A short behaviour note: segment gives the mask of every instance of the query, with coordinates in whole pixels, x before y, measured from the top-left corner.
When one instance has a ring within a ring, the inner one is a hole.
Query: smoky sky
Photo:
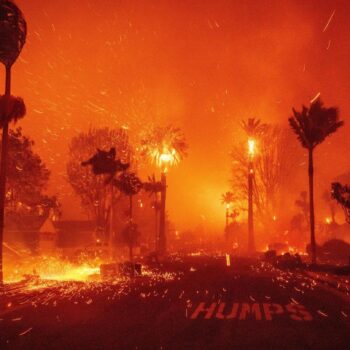
[[[266,1],[213,1],[145,1],[23,0],[16,3],[22,8],[28,23],[28,40],[20,58],[13,69],[13,94],[23,96],[27,106],[27,115],[21,123],[25,133],[36,141],[36,149],[52,172],[49,193],[58,193],[63,203],[64,217],[80,217],[79,200],[71,202],[72,191],[64,178],[69,139],[81,131],[85,131],[91,126],[128,127],[132,141],[136,141],[143,125],[172,123],[184,129],[189,145],[189,156],[169,174],[168,208],[172,219],[183,227],[206,222],[220,226],[224,221],[220,197],[222,192],[228,190],[231,166],[229,153],[233,145],[243,137],[238,125],[241,120],[252,116],[266,121],[286,125],[293,106],[299,108],[319,93],[326,104],[339,106],[341,119],[349,121],[350,71],[350,1]],[[349,126],[345,127],[317,149],[315,163],[317,173],[316,188],[323,189],[333,177],[349,170],[350,161],[345,151],[349,145]],[[300,172],[305,175],[295,187],[303,190],[306,186],[306,166],[301,163]]]

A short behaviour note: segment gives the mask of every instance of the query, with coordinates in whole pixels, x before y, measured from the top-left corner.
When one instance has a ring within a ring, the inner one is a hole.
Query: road
[[[350,349],[350,300],[348,295],[327,287],[301,272],[280,271],[261,263],[232,258],[230,267],[226,266],[224,257],[198,257],[178,257],[171,263],[165,264],[161,271],[136,278],[132,281],[120,281],[104,283],[51,282],[44,286],[40,285],[18,290],[8,290],[5,302],[6,308],[0,314],[0,349],[65,349],[261,349]]]

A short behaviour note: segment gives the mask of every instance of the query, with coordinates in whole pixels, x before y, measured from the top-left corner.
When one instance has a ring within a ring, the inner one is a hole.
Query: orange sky
[[[173,220],[183,227],[196,225],[204,220],[212,225],[222,225],[224,210],[220,203],[220,194],[227,190],[230,176],[230,148],[234,142],[240,120],[253,116],[269,121],[286,123],[292,106],[299,108],[302,103],[308,103],[319,91],[326,104],[339,106],[342,118],[349,122],[350,70],[350,2],[346,0],[242,1],[199,0],[195,1],[111,0],[89,1],[79,0],[17,0],[28,22],[28,40],[20,58],[13,70],[13,94],[23,96],[28,112],[22,124],[25,133],[34,138],[37,150],[52,172],[50,193],[58,193],[64,205],[65,218],[78,217],[80,201],[71,202],[71,189],[64,179],[68,143],[71,137],[90,126],[129,126],[132,137],[136,137],[139,130],[146,123],[164,124],[170,122],[183,128],[190,146],[188,158],[169,174],[168,207]],[[316,154],[317,186],[323,190],[333,176],[350,170],[350,159],[343,149],[350,146],[348,125],[318,149]],[[333,17],[325,31],[326,24],[335,9]]]

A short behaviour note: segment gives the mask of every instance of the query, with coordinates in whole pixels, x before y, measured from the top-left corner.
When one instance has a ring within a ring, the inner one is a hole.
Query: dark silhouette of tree
[[[8,145],[9,153],[7,165],[7,173],[5,211],[6,216],[5,225],[7,229],[19,231],[33,231],[37,230],[50,215],[57,217],[60,215],[60,206],[56,197],[51,197],[44,194],[49,180],[50,172],[42,161],[39,155],[33,152],[33,148],[34,142],[30,139],[22,134],[22,129],[18,128],[15,130],[9,130],[9,139]]]
[[[342,207],[344,211],[346,219],[347,222],[350,223],[350,186],[346,185],[343,185],[338,182],[332,183],[332,188],[331,192],[332,198],[334,198]]]
[[[271,227],[271,221],[274,216],[280,217],[280,212],[283,212],[286,199],[283,194],[283,190],[286,184],[293,180],[296,170],[296,165],[298,161],[298,150],[294,141],[294,136],[291,130],[282,128],[278,125],[268,124],[261,124],[264,126],[260,129],[259,136],[255,138],[256,144],[256,154],[253,160],[254,172],[253,187],[254,207],[256,214],[256,222],[264,227],[265,231]],[[247,174],[248,164],[249,160],[247,156],[247,145],[246,141],[242,142],[236,144],[231,152],[232,166],[231,188],[235,194],[236,200],[235,207],[241,211],[247,210],[246,199],[248,195]]]
[[[258,138],[262,136],[266,131],[268,127],[268,125],[264,123],[262,123],[260,119],[252,118],[247,118],[249,119],[241,121],[241,126],[244,131],[248,137],[254,138]]]
[[[326,137],[337,131],[339,127],[343,126],[343,121],[339,120],[338,112],[337,108],[332,107],[328,108],[324,107],[320,99],[318,99],[312,103],[309,108],[303,106],[301,111],[296,111],[293,107],[293,115],[289,119],[289,123],[296,135],[302,146],[308,150],[309,166],[308,165],[309,185],[309,204],[311,247],[311,254],[312,262],[316,264],[316,250],[315,227],[314,200],[314,179],[313,152],[315,147],[324,141]]]
[[[116,129],[102,128],[100,129],[91,129],[87,132],[83,132],[72,139],[69,148],[69,160],[67,164],[67,178],[75,193],[80,197],[82,206],[91,219],[95,220],[97,230],[106,233],[112,208],[112,195],[115,205],[117,205],[118,193],[112,194],[112,188],[115,186],[106,186],[110,181],[116,170],[114,165],[117,161],[115,157],[119,157],[118,163],[120,162],[126,166],[132,157],[132,153],[127,133],[124,129]],[[100,159],[101,157],[103,166],[103,159],[107,159],[107,167],[99,167],[99,160],[93,167],[94,172],[88,167],[81,164],[85,162],[92,165],[95,159]],[[99,174],[101,175],[95,175],[94,171]],[[107,149],[111,151],[100,151]]]
[[[26,113],[26,108],[23,99],[20,97],[8,96],[10,97],[3,95],[1,96],[0,97],[0,127],[2,128],[7,124],[11,122],[16,122],[20,119],[24,117]]]
[[[229,191],[225,192],[227,193],[222,194],[221,199],[221,203],[225,205],[229,205],[233,203],[235,199],[235,197],[233,193]]]
[[[112,147],[109,152],[98,149],[96,153],[88,160],[81,163],[82,166],[92,165],[93,174],[97,175],[106,174],[110,176],[106,180],[106,184],[110,182],[117,172],[125,171],[129,168],[130,164],[128,163],[122,163],[121,159],[116,159],[116,151],[114,147]]]
[[[229,222],[229,208],[231,204],[235,201],[235,197],[233,193],[228,191],[226,193],[222,194],[221,198],[221,202],[224,206],[225,204],[225,233],[227,233]]]
[[[24,109],[19,107],[21,101],[11,98],[11,69],[18,57],[26,41],[27,27],[26,22],[20,9],[10,0],[0,0],[0,62],[4,64],[5,68],[5,95],[2,103],[0,115],[1,116],[2,138],[1,164],[0,175],[0,285],[3,285],[3,258],[2,254],[3,246],[3,238],[4,220],[5,200],[6,178],[8,143],[8,125],[9,121],[18,119],[24,115],[25,111],[21,113]],[[15,111],[10,109],[12,107]]]
[[[134,268],[134,264],[133,247],[137,244],[139,239],[140,233],[138,229],[138,225],[136,223],[129,221],[125,226],[121,233],[121,236],[123,240],[127,245],[129,249],[129,257],[130,261],[132,264],[132,274],[134,275],[135,270]]]
[[[114,185],[118,188],[120,192],[129,197],[129,221],[126,226],[122,233],[123,240],[125,241],[129,248],[129,254],[130,260],[133,264],[133,248],[137,241],[139,234],[137,226],[133,221],[133,196],[137,194],[142,189],[143,185],[140,179],[136,175],[135,173],[131,173],[123,172],[118,178],[114,180]]]
[[[155,216],[155,251],[157,251],[159,247],[158,246],[159,241],[158,224],[158,215],[161,208],[160,203],[157,195],[163,191],[163,186],[161,181],[157,181],[154,174],[153,175],[148,177],[148,182],[144,182],[143,185],[143,189],[147,192],[149,192],[151,196],[153,196],[154,199],[152,205],[153,210],[154,208]]]

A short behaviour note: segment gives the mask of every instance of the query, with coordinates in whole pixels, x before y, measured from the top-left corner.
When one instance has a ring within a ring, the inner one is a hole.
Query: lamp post
[[[248,142],[248,253],[254,253],[255,249],[254,232],[253,209],[253,189],[254,171],[253,160],[255,153],[255,140],[249,137]]]

